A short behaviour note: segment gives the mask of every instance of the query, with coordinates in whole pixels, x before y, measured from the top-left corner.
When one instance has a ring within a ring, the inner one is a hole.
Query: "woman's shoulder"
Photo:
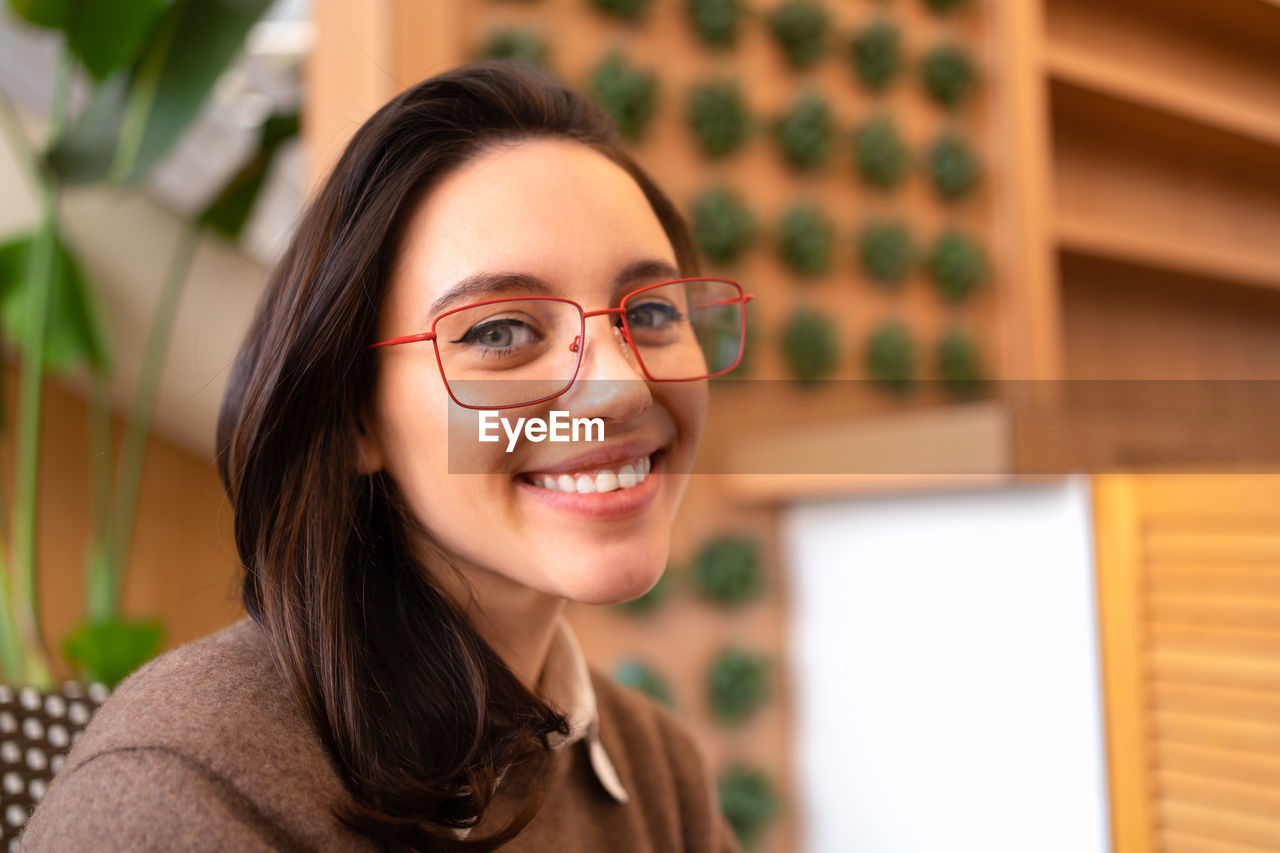
[[[647,753],[657,747],[663,752],[674,751],[677,757],[692,763],[705,762],[705,754],[692,731],[672,710],[637,690],[621,686],[596,666],[590,664],[589,668],[597,700],[597,710],[603,732],[611,729],[621,740],[628,752]]]
[[[194,734],[180,724],[183,719],[222,718],[230,707],[252,712],[262,703],[246,701],[249,695],[259,700],[284,688],[271,659],[264,634],[251,619],[245,617],[228,626],[166,652],[148,662],[123,681],[96,714],[85,738],[105,742],[145,733],[148,738],[189,736]]]
[[[306,727],[296,725],[302,720],[270,655],[263,632],[247,617],[223,629],[190,642],[152,660],[122,682],[96,714],[63,769],[72,769],[99,753],[120,749],[149,748],[173,750],[208,763],[219,771],[239,770],[238,764],[250,758],[234,747],[269,742],[282,735],[292,741],[305,740]]]
[[[740,849],[719,808],[709,757],[700,740],[676,713],[636,690],[620,686],[594,665],[590,669],[596,696],[600,738],[614,768],[631,798],[645,814],[645,822],[666,823],[672,815],[678,819],[684,849],[699,850],[732,851]]]
[[[125,680],[95,715],[33,815],[24,834],[24,850],[82,849],[77,845],[92,842],[93,849],[282,849],[323,846],[336,840],[329,808],[346,794],[321,742],[299,711],[273,661],[262,631],[248,618],[159,656]]]

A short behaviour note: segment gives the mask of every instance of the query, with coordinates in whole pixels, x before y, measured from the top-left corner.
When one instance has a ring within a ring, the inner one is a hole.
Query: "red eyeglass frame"
[[[665,382],[698,381],[726,374],[738,367],[745,352],[746,324],[745,305],[755,299],[754,294],[744,293],[740,284],[730,279],[711,277],[691,277],[660,282],[642,287],[628,293],[621,299],[619,307],[587,312],[580,303],[566,298],[547,296],[506,297],[467,304],[442,313],[433,320],[430,331],[401,336],[366,345],[366,350],[409,343],[428,341],[432,342],[438,368],[447,392],[451,400],[460,407],[473,410],[499,410],[534,405],[553,399],[566,393],[575,383],[581,364],[582,351],[581,342],[585,337],[585,320],[594,316],[617,315],[622,319],[621,331],[625,341],[632,351],[646,381]],[[437,339],[436,326],[444,318],[456,313],[491,304],[525,301],[552,301],[566,303],[575,307],[580,314],[580,330],[569,348],[576,354],[573,374],[564,387],[557,392],[528,402],[501,406],[482,406],[463,403],[453,393],[444,370]],[[694,282],[718,282],[732,285],[738,291],[739,297],[709,303],[708,307],[741,303],[744,307],[740,332],[742,344],[737,358],[732,365],[721,370],[700,376],[677,379],[663,379],[651,375],[632,337],[626,314],[625,304],[637,295],[668,285]]]

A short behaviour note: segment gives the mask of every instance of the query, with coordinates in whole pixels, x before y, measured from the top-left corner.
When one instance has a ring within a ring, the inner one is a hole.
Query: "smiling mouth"
[[[595,468],[577,472],[558,474],[526,474],[521,477],[524,481],[536,487],[550,491],[574,494],[585,494],[604,493],[635,488],[646,480],[652,468],[652,459],[658,457],[659,451],[650,456],[641,456],[624,464],[614,467]]]

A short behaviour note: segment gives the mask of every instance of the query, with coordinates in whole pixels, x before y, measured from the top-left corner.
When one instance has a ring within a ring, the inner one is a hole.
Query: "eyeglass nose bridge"
[[[582,312],[583,320],[596,316],[607,315],[613,315],[622,316],[625,310],[619,307],[586,312]],[[580,335],[574,338],[569,348],[570,352],[578,353],[581,348],[582,342],[582,336]],[[615,327],[622,336],[624,342],[629,346],[633,346],[631,339],[625,328],[626,327]]]

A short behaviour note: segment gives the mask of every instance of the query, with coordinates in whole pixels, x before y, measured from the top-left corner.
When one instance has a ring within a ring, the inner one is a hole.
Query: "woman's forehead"
[[[530,140],[489,149],[448,175],[418,201],[405,230],[395,277],[411,281],[420,298],[432,299],[461,279],[482,272],[521,272],[553,281],[611,281],[619,268],[641,256],[676,260],[666,234],[639,186],[629,174],[604,155],[584,145],[567,140]]]

